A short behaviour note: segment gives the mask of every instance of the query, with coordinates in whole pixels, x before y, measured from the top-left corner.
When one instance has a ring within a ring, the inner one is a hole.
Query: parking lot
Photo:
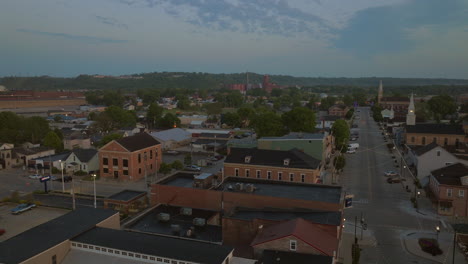
[[[30,210],[17,215],[11,214],[10,210],[17,206],[17,204],[10,203],[12,204],[6,204],[0,205],[0,229],[5,229],[6,233],[0,236],[0,242],[7,240],[7,239],[50,220],[65,214],[70,211],[68,210],[38,206]]]

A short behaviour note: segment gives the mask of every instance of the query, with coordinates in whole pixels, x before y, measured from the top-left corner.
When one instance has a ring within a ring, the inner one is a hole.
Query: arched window
[[[415,141],[415,137],[411,137],[411,142],[414,143]]]
[[[448,145],[448,138],[444,138],[444,146]]]
[[[422,145],[426,145],[426,137],[422,137]]]
[[[435,136],[433,139],[433,143],[437,143],[437,138]]]
[[[455,143],[456,148],[460,147],[459,146],[459,138],[456,138]]]

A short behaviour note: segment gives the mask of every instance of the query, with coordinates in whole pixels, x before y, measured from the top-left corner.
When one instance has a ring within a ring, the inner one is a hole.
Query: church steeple
[[[377,102],[380,106],[383,95],[383,87],[382,80],[380,80],[380,81],[378,92],[378,96],[377,98],[378,102]]]
[[[411,94],[409,107],[408,108],[408,113],[406,117],[406,125],[415,125],[416,118],[415,111],[414,98],[413,94]]]

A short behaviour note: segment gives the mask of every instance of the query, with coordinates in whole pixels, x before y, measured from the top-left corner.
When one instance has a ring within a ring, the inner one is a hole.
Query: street
[[[431,236],[439,222],[438,216],[431,214],[421,214],[414,209],[410,201],[411,193],[406,191],[406,184],[413,184],[408,171],[403,172],[403,177],[408,180],[401,183],[388,184],[383,171],[392,170],[400,173],[400,168],[396,168],[391,154],[387,148],[378,126],[369,115],[370,108],[357,108],[361,111],[354,114],[361,117],[353,122],[359,126],[360,135],[357,141],[360,146],[355,154],[346,154],[346,165],[339,181],[347,194],[354,194],[353,208],[345,209],[344,216],[346,220],[343,241],[354,240],[354,233],[356,229],[358,241],[361,245],[362,250],[360,263],[438,263],[407,253],[401,238],[411,232],[427,232]],[[368,229],[363,231],[363,240],[361,240],[361,212]],[[350,257],[351,247],[349,243],[349,248],[341,248],[341,255]],[[346,259],[343,263],[352,263]],[[355,220],[357,216],[357,226],[355,227]],[[417,199],[428,199],[424,196]],[[343,245],[348,245],[344,241]]]

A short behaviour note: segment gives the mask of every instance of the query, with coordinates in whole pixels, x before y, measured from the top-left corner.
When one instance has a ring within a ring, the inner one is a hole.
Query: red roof
[[[250,246],[254,246],[290,236],[293,236],[301,240],[317,250],[323,253],[324,255],[333,256],[334,251],[337,251],[338,247],[337,230],[336,226],[321,225],[312,223],[301,218],[294,219],[264,228],[263,231],[258,234],[252,242]]]

